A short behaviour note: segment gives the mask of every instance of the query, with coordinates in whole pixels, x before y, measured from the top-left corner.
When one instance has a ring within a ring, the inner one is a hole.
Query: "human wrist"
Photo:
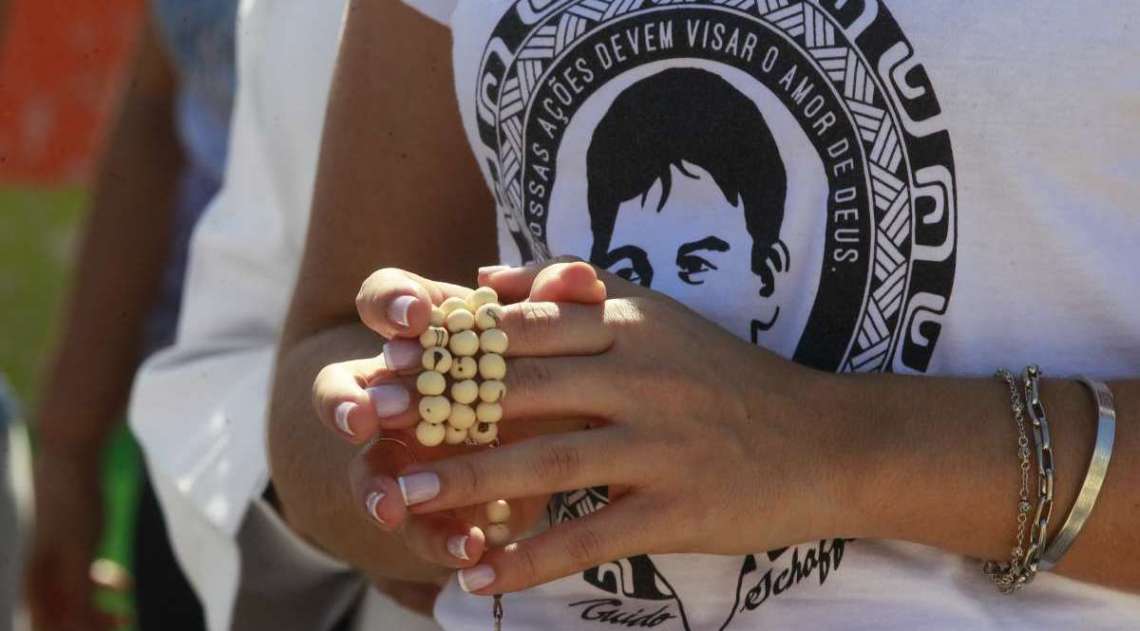
[[[867,395],[851,377],[808,368],[789,363],[789,369],[781,374],[787,380],[758,389],[762,396],[789,396],[779,406],[789,411],[791,423],[798,435],[796,442],[803,446],[798,452],[785,455],[789,462],[782,468],[797,478],[788,480],[787,487],[795,489],[789,516],[793,519],[790,529],[797,542],[823,538],[858,536],[862,531],[864,481],[872,476],[863,470],[866,446],[869,411],[863,400]],[[765,419],[762,408],[758,419]]]
[[[906,540],[981,557],[996,558],[1006,550],[1005,533],[1013,531],[1014,510],[995,510],[1008,500],[1007,476],[1012,485],[1016,480],[1017,462],[1012,456],[1017,438],[1009,410],[1008,395],[999,384],[988,379],[936,378],[879,374],[848,377],[865,402],[864,430],[858,434],[859,453],[852,461],[852,501],[849,517],[856,537]]]
[[[823,495],[829,498],[830,510],[819,514],[829,530],[821,536],[861,538],[912,538],[909,524],[937,491],[940,479],[950,462],[944,457],[949,448],[930,420],[939,407],[926,398],[928,380],[883,374],[862,375],[819,373],[811,397],[817,411],[813,421],[825,428],[827,433],[819,439],[824,451],[820,456]]]
[[[883,462],[889,459],[880,422],[879,396],[873,383],[860,376],[817,372],[813,380],[812,398],[817,410],[811,422],[818,422],[827,432],[820,440],[823,451],[818,459],[821,494],[828,506],[819,513],[824,531],[816,534],[820,537],[867,537],[874,531],[874,517],[879,510]]]

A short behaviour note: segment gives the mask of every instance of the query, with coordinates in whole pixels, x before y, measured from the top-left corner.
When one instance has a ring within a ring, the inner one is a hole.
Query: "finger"
[[[552,435],[531,439],[494,449],[411,466],[404,470],[398,481],[406,502],[415,514],[420,514],[480,504],[500,498],[542,496],[570,490],[641,480],[642,476],[629,452],[628,430],[613,425],[591,430]]]
[[[621,367],[600,356],[570,357],[512,359],[505,379],[505,395],[500,402],[503,419],[541,420],[574,417],[595,418],[605,420],[624,418],[631,405],[630,392],[621,385],[629,383],[629,376],[621,374]]]
[[[409,465],[413,459],[411,450],[391,440],[382,440],[364,451],[350,463],[350,487],[357,506],[371,523],[386,532],[397,534],[408,548],[419,557],[433,564],[456,568],[469,566],[480,558],[486,549],[486,537],[481,529],[449,512],[429,515],[410,515],[406,508],[401,487],[391,473]]]
[[[415,422],[414,399],[409,381],[393,375],[387,370],[383,356],[331,364],[322,369],[314,381],[312,395],[313,404],[318,416],[325,425],[346,440],[354,444],[361,444],[374,436],[383,428],[407,427]]]
[[[652,506],[634,495],[581,518],[566,522],[536,536],[489,552],[477,566],[460,571],[458,577],[460,586],[466,591],[482,595],[516,592],[575,574],[611,561],[656,551],[664,540],[661,521],[645,518]]]
[[[543,268],[535,277],[528,299],[533,302],[554,302],[588,304],[600,304],[606,300],[606,287],[598,278],[596,270],[590,264],[580,262],[558,263]]]
[[[591,354],[607,350],[612,342],[612,336],[602,327],[604,310],[605,288],[598,282],[592,267],[578,263],[549,268],[535,293],[550,301],[520,303],[508,306],[504,311],[504,318],[499,325],[508,335],[514,348],[509,353],[530,355]],[[407,375],[421,371],[424,350],[417,339],[395,338],[384,344],[383,353],[386,365],[391,371]],[[592,308],[585,308],[580,304],[572,304],[575,297],[592,303]],[[556,304],[560,297],[568,297],[570,301]]]
[[[364,324],[385,338],[416,337],[429,326],[432,305],[441,303],[446,298],[456,296],[464,299],[471,293],[469,289],[445,283],[438,283],[406,271],[394,268],[384,268],[373,273],[363,283],[356,298],[357,311]]]
[[[537,278],[548,268],[561,266],[572,269],[576,266],[589,266],[594,270],[594,274],[606,288],[607,296],[611,298],[620,298],[650,295],[651,290],[628,281],[603,269],[585,262],[580,258],[569,256],[562,256],[540,264],[532,264],[520,267],[497,267],[480,269],[479,284],[494,288],[504,303],[515,302],[531,298],[531,292]],[[591,300],[577,301],[591,303]],[[580,273],[575,270],[572,274]]]
[[[561,264],[581,262],[578,257],[568,256],[562,256],[546,261],[517,267],[501,266],[494,266],[481,268],[478,273],[478,282],[480,286],[487,286],[495,289],[500,299],[504,304],[518,302],[528,299],[536,277],[546,268]]]
[[[614,339],[613,332],[605,323],[605,304],[586,305],[546,302],[522,302],[505,307],[499,326],[507,334],[509,341],[507,356],[591,355],[604,352],[612,346]]]

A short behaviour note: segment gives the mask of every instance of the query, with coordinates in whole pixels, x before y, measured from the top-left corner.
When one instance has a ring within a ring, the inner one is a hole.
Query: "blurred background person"
[[[237,0],[153,0],[142,26],[129,80],[98,174],[80,241],[76,272],[56,351],[46,373],[37,412],[38,449],[35,467],[36,528],[26,571],[27,600],[36,629],[100,629],[114,622],[96,610],[90,569],[104,523],[99,474],[102,449],[121,419],[136,368],[144,357],[174,342],[188,242],[194,224],[222,184],[234,87],[234,29]],[[155,496],[144,476],[140,490],[132,558],[137,618],[139,629],[202,629],[204,624],[200,605],[174,560]]]

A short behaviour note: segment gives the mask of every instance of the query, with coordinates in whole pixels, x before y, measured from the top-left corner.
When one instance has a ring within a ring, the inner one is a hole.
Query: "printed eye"
[[[630,265],[624,265],[611,270],[616,275],[630,282],[640,284],[642,279],[642,278],[634,266]]]
[[[714,264],[699,256],[691,254],[687,255],[679,256],[677,260],[678,270],[678,277],[684,282],[691,285],[700,285],[704,283],[704,279],[699,276],[705,272],[712,271],[719,269]]]
[[[645,287],[650,287],[653,279],[653,269],[644,250],[636,246],[630,245],[625,245],[609,251],[604,261],[593,261],[597,264],[631,283],[635,283]]]
[[[676,261],[678,277],[684,282],[691,285],[702,285],[706,280],[700,276],[704,273],[717,270],[719,268],[707,259],[697,254],[697,252],[711,253],[715,252],[722,253],[730,250],[730,245],[722,239],[710,235],[701,240],[683,244],[678,250]]]

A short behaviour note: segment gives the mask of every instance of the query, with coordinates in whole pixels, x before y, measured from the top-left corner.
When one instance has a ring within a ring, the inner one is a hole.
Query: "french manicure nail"
[[[410,369],[420,365],[423,352],[421,344],[417,340],[395,339],[386,343],[383,348],[383,355],[386,367],[390,370],[397,371]]]
[[[464,591],[468,593],[482,589],[494,582],[495,578],[495,573],[492,567],[488,565],[479,565],[471,568],[460,570],[457,574],[457,578],[460,586]]]
[[[432,472],[422,472],[400,477],[398,481],[406,506],[416,505],[430,500],[436,497],[440,491],[440,481],[438,475]]]
[[[350,437],[356,437],[355,433],[351,428],[348,421],[348,417],[351,412],[359,406],[355,402],[345,401],[338,405],[335,411],[335,421],[338,428],[341,432]]]
[[[366,499],[366,506],[368,514],[375,520],[381,524],[386,524],[379,514],[378,509],[380,502],[387,496],[384,492],[374,491],[369,494]]]
[[[405,412],[410,404],[410,393],[403,386],[392,384],[382,384],[366,389],[377,415],[382,418],[392,417]]]
[[[454,535],[447,540],[447,547],[448,551],[452,556],[465,561],[470,560],[469,556],[466,550],[466,545],[469,538],[467,535]]]
[[[396,298],[390,303],[388,313],[390,319],[399,326],[404,327],[409,326],[408,314],[410,307],[417,299],[414,295],[403,295]]]
[[[512,268],[507,265],[494,265],[492,266],[486,266],[478,268],[478,275],[493,274],[498,272],[508,270]]]

